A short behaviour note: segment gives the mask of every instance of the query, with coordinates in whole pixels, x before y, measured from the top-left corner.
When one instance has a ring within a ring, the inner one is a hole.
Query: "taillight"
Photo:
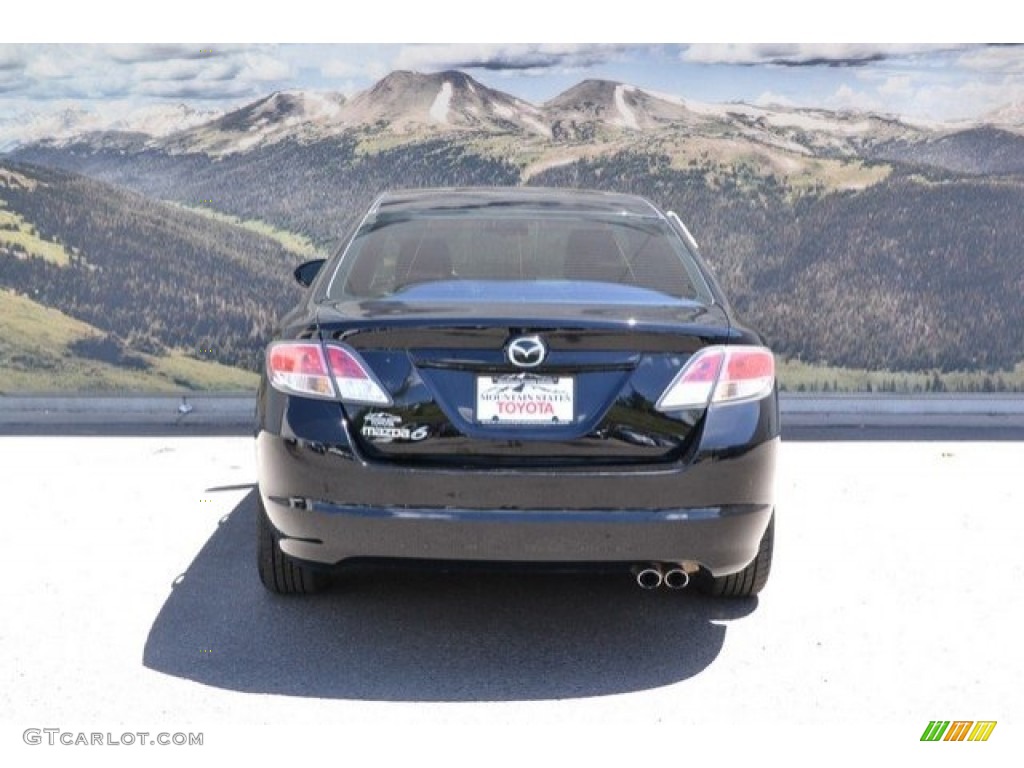
[[[704,408],[711,404],[722,404],[756,400],[767,396],[773,391],[775,375],[773,355],[767,348],[755,346],[712,346],[700,350],[690,358],[659,400],[656,407],[659,411],[670,411],[687,409]]]
[[[283,392],[321,398],[334,399],[336,395],[329,373],[321,345],[317,342],[280,342],[269,345],[266,357],[268,379],[271,386]]]
[[[762,347],[726,347],[726,360],[712,399],[713,403],[731,402],[760,399],[769,395],[773,390],[775,377],[774,358],[770,351]]]
[[[368,369],[355,351],[335,344],[325,344],[329,366],[340,397],[343,401],[379,405],[389,405],[393,402],[391,398]]]
[[[329,343],[322,345],[318,342],[286,342],[275,342],[268,347],[266,358],[268,378],[270,385],[282,392],[312,397],[378,405],[390,405],[392,400],[356,353],[349,348]]]

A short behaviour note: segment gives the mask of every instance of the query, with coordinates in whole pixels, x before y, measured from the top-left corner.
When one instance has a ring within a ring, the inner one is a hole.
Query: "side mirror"
[[[326,259],[317,259],[305,262],[298,266],[293,272],[294,277],[296,281],[305,287],[309,287],[325,263]]]

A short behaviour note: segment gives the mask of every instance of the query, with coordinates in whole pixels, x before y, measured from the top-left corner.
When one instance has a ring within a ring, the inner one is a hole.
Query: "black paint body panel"
[[[386,407],[354,405],[284,394],[268,386],[265,373],[258,396],[257,452],[259,489],[268,517],[281,536],[282,551],[304,562],[327,566],[363,558],[538,562],[696,562],[716,576],[740,571],[753,559],[775,507],[774,480],[780,430],[777,393],[755,401],[662,413],[654,405],[692,354],[709,345],[764,344],[757,333],[739,324],[710,274],[706,282],[715,299],[709,304],[679,302],[674,305],[460,301],[326,300],[324,288],[345,248],[323,267],[302,304],[283,318],[276,339],[319,339],[346,344],[363,358],[394,402]],[[540,373],[575,378],[575,419],[553,425],[492,425],[473,420],[477,377],[514,373],[505,351],[510,340],[528,334],[543,337],[549,350]],[[531,190],[521,194],[531,205],[660,217],[658,210],[631,197]],[[411,192],[385,199],[379,206],[430,208],[431,193]],[[475,205],[497,205],[510,194],[507,190],[463,191]],[[380,438],[370,426],[391,422],[424,438]],[[458,205],[458,192],[442,198],[444,205]]]

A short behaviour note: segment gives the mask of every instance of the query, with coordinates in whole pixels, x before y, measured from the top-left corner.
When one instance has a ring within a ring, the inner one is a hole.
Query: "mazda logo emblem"
[[[508,361],[519,368],[533,368],[539,366],[547,357],[547,348],[540,336],[527,336],[515,339],[508,344],[506,351]]]

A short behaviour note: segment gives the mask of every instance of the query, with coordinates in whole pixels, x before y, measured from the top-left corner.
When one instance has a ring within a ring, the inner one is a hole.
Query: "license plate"
[[[476,396],[476,418],[478,423],[493,424],[561,425],[571,424],[574,419],[574,378],[564,376],[554,377],[525,373],[477,377]]]

